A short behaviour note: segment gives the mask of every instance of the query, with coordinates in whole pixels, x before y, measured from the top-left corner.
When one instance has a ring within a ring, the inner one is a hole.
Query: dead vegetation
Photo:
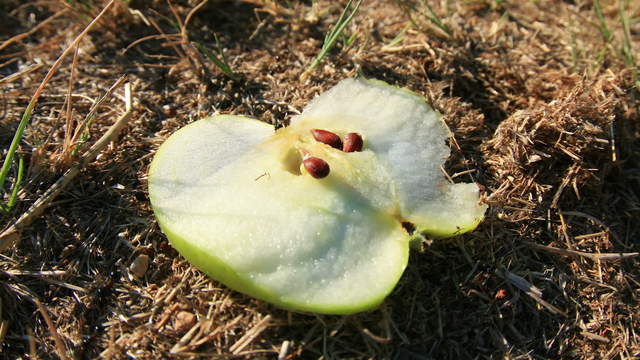
[[[640,193],[639,91],[640,7],[635,1],[365,1],[325,59],[304,80],[300,78],[322,47],[323,39],[343,9],[331,2],[221,1],[116,1],[62,64],[42,92],[16,154],[26,168],[14,207],[1,217],[7,230],[71,168],[80,171],[38,217],[0,254],[0,354],[5,358],[258,358],[373,358],[420,359],[515,358],[631,359],[640,357],[639,279]],[[246,114],[280,126],[316,94],[357,73],[421,92],[443,115],[455,135],[446,171],[453,180],[477,181],[486,187],[487,218],[474,233],[434,243],[413,254],[401,283],[380,309],[351,317],[317,316],[287,312],[229,290],[192,268],[171,248],[155,223],[147,199],[145,177],[154,150],[177,128],[214,112]],[[53,62],[109,1],[7,1],[0,3],[0,139],[4,157],[24,111]],[[131,118],[119,135],[110,137],[95,160],[82,162],[82,156],[124,113],[125,88],[118,86],[101,104],[95,104],[123,74],[132,89]],[[16,161],[4,189],[6,203],[18,173]]]

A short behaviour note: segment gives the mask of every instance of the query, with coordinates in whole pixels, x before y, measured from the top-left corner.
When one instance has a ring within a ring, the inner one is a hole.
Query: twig
[[[66,349],[61,339],[53,322],[50,317],[46,308],[38,299],[34,299],[35,302],[48,327],[51,334],[54,340],[57,352],[59,357],[63,360],[70,359],[67,355]]]
[[[203,0],[197,5],[192,9],[190,10],[185,19],[184,24],[181,28],[181,35],[186,44],[187,42],[188,44],[188,38],[187,27],[192,17],[203,7],[207,4],[209,0]]]
[[[598,341],[604,343],[608,343],[611,341],[607,338],[587,331],[582,331],[580,334],[592,340]]]
[[[2,189],[10,168],[12,164],[14,155],[22,138],[25,129],[31,117],[32,112],[38,100],[44,89],[64,59],[79,43],[83,38],[99,20],[109,9],[114,4],[115,0],[111,0],[103,9],[87,26],[62,53],[54,63],[39,86],[36,90],[25,110],[17,128],[2,166],[0,170],[0,189]]]
[[[392,53],[408,51],[412,51],[421,49],[425,49],[423,44],[406,44],[408,45],[392,46],[384,46],[380,48],[380,51],[384,53]]]
[[[372,333],[369,329],[365,328],[361,328],[363,329],[360,329],[362,333],[374,341],[380,344],[385,344],[389,343],[393,340],[392,339],[387,337],[383,337]]]
[[[0,59],[5,59],[9,58],[10,60],[0,63],[0,69],[16,62],[20,62],[20,58],[11,57],[11,56],[2,55],[1,57],[0,55]]]
[[[153,34],[155,35],[151,35],[140,38],[134,41],[121,51],[120,54],[123,55],[129,50],[133,47],[141,43],[149,40],[160,39],[167,39],[171,37],[179,37],[182,35],[176,34],[171,34],[167,35],[163,34]]]
[[[71,73],[69,77],[67,92],[67,95],[65,100],[66,104],[66,123],[64,140],[62,154],[67,154],[68,150],[71,146],[72,130],[72,124],[73,120],[72,111],[73,110],[72,103],[72,92],[76,77],[77,73],[77,61],[79,50],[79,43],[75,48],[71,68]]]
[[[200,73],[204,67],[201,61],[197,55],[193,46],[189,43],[187,30],[186,27],[186,23],[182,19],[173,5],[171,0],[167,0],[167,5],[168,3],[170,9],[177,21],[179,26],[181,39],[177,44],[180,44],[183,51],[186,56],[187,63],[190,65],[194,73]],[[204,0],[193,8],[187,15],[187,20],[190,20],[193,15],[203,6],[208,2],[208,0]]]
[[[44,64],[34,64],[20,71],[0,79],[0,84],[9,83],[14,81],[25,75],[37,70],[44,66]]]
[[[610,233],[615,239],[617,241],[622,244],[622,242],[616,233],[611,230],[609,226],[608,226],[602,221],[591,215],[582,212],[576,211],[562,211],[562,214],[565,215],[572,216],[576,216],[586,218],[594,222],[600,226],[606,231]]]
[[[231,346],[229,350],[235,355],[239,354],[244,348],[248,345],[261,333],[268,327],[271,320],[271,315],[267,315],[261,320],[243,336],[235,343]]]
[[[170,9],[177,21],[180,29],[184,27],[184,24],[173,4],[171,1],[172,0],[167,0],[167,4],[168,4]]]
[[[223,325],[219,326],[214,329],[209,331],[206,336],[196,339],[192,339],[189,344],[185,346],[186,349],[190,349],[195,348],[205,343],[210,341],[216,337],[217,337],[219,333],[225,332],[229,329],[233,327],[242,320],[243,320],[244,316],[239,314],[237,317]],[[208,320],[210,325],[212,322]]]
[[[569,183],[573,178],[580,170],[580,165],[572,165],[570,169],[567,172],[552,199],[551,208],[557,208],[557,204],[564,190]]]
[[[183,347],[192,339],[196,332],[200,328],[201,324],[199,321],[198,323],[194,324],[194,326],[171,348],[170,353],[171,354],[177,354],[181,352]]]
[[[66,13],[68,9],[64,9],[49,17],[28,31],[17,35],[12,37],[13,38],[8,39],[1,44],[0,45],[0,50],[2,50],[8,46],[13,43],[21,40],[31,35],[39,30],[56,18]]]
[[[558,248],[550,246],[527,242],[526,243],[527,245],[533,248],[542,250],[559,255],[566,256],[585,257],[595,261],[613,261],[636,257],[640,256],[640,252],[626,253],[592,253],[580,251]]]
[[[9,324],[8,320],[3,320],[3,306],[2,299],[0,296],[0,344],[3,344],[9,325]]]
[[[0,319],[0,344],[3,344],[4,342],[5,337],[9,327],[9,321]]]
[[[531,284],[523,278],[506,270],[504,270],[502,274],[504,278],[514,285],[516,287],[525,293],[541,305],[546,308],[553,313],[564,317],[568,317],[566,313],[555,306],[542,299],[542,291],[538,288]]]
[[[285,360],[289,351],[290,347],[290,341],[286,340],[282,343],[278,356],[277,360]]]
[[[99,107],[112,93],[126,81],[126,75],[122,75],[116,82],[99,98],[94,103],[83,121],[79,124],[75,130],[71,140],[71,144],[75,144],[79,141],[78,137],[85,129],[95,117]]]
[[[77,164],[73,166],[60,178],[24,213],[10,226],[0,234],[0,252],[12,246],[19,238],[19,232],[34,221],[48,207],[50,203],[73,179],[78,174],[82,168],[95,159],[105,146],[115,138],[123,127],[127,124],[132,112],[130,83],[125,84],[125,112],[108,130],[79,160]]]
[[[37,358],[36,346],[35,337],[33,333],[33,331],[30,327],[28,328],[27,329],[27,338],[29,346],[29,357],[34,359],[38,359]]]
[[[42,271],[37,271],[17,270],[8,270],[3,272],[10,276],[33,276],[37,277],[56,276],[62,276],[67,274],[67,271],[62,270]]]
[[[190,42],[187,29],[189,23],[195,14],[203,8],[207,4],[209,0],[203,0],[192,9],[188,13],[184,21],[180,26],[181,32],[181,39],[180,43],[185,53],[189,54],[193,61],[193,65],[200,70],[208,71],[199,55],[198,50],[207,57],[226,75],[233,80],[237,80],[238,78],[231,69],[222,51],[218,38],[214,35],[220,58],[207,49],[205,46],[195,42]],[[174,10],[174,14],[177,18],[178,16]]]
[[[165,34],[162,30],[162,29],[153,18],[148,18],[149,23],[162,35],[163,35],[167,38],[180,35],[181,34]],[[176,52],[180,58],[184,58],[186,55],[181,51],[179,47],[174,44],[171,45]],[[159,15],[160,15],[158,12],[152,9],[151,11]]]

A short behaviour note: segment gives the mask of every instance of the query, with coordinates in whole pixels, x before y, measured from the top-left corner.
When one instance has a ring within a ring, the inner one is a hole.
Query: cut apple
[[[450,135],[440,116],[417,95],[378,81],[347,79],[317,98],[287,127],[274,132],[272,126],[255,120],[229,115],[215,116],[195,122],[179,130],[160,147],[150,168],[149,191],[152,205],[161,228],[176,249],[189,261],[213,278],[239,291],[288,309],[331,314],[348,314],[375,308],[392,291],[407,265],[410,235],[403,229],[403,222],[413,222],[417,231],[436,237],[446,237],[472,230],[482,220],[486,206],[479,204],[478,187],[474,184],[449,184],[439,168],[450,153],[445,141]]]

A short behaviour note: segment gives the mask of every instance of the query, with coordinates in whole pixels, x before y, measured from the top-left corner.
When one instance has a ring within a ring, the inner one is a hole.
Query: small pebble
[[[176,314],[174,325],[174,330],[177,332],[182,333],[187,331],[192,328],[195,324],[197,319],[195,315],[187,311],[181,311]]]
[[[132,262],[129,268],[129,272],[136,278],[143,278],[148,269],[150,260],[148,255],[144,254],[141,254]]]

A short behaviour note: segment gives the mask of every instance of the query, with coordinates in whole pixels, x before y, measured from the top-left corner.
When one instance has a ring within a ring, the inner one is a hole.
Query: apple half
[[[346,79],[311,102],[300,115],[292,119],[290,126],[274,131],[270,124],[239,116],[219,115],[194,122],[177,131],[159,149],[151,165],[148,180],[151,203],[161,228],[175,248],[190,262],[213,278],[236,290],[288,309],[329,314],[349,314],[375,308],[392,291],[406,267],[411,236],[403,227],[403,223],[413,223],[416,232],[439,238],[456,235],[474,229],[484,216],[486,206],[479,203],[479,190],[476,184],[449,184],[441,171],[441,166],[450,153],[445,141],[451,134],[439,114],[430,108],[420,96],[376,80]],[[317,140],[311,133],[315,129],[325,130],[344,138],[350,133],[359,134],[364,144],[361,151],[347,152]],[[309,157],[322,159],[330,170],[326,177],[315,178],[303,164]]]

